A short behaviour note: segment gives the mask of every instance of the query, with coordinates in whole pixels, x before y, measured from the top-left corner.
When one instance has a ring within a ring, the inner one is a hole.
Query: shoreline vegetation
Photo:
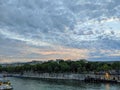
[[[92,82],[120,82],[120,62],[89,62],[86,60],[72,61],[68,60],[68,61],[61,60],[51,61],[53,60],[45,62],[36,64],[27,64],[15,66],[11,65],[7,66],[0,66],[0,72],[3,73],[8,73],[7,75],[9,76],[25,78],[35,78],[52,79],[61,79],[76,80]]]

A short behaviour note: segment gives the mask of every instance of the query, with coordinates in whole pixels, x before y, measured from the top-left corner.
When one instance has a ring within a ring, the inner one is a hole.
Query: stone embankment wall
[[[24,74],[22,75],[18,74],[14,74],[13,76],[22,77],[34,78],[38,78],[49,79],[63,79],[76,80],[83,80],[87,77],[90,76],[88,77],[98,78],[105,79],[106,78],[105,75],[101,75],[89,74],[80,74],[66,73],[38,73],[28,72],[24,72]],[[111,75],[109,79],[111,79],[116,78],[117,80],[118,75]]]

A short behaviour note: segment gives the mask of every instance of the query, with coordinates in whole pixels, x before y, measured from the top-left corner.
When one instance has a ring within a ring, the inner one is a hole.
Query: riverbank
[[[66,80],[75,80],[89,82],[110,82],[114,83],[114,82],[116,83],[120,83],[120,75],[111,75],[108,79],[105,75],[101,75],[89,74],[80,74],[66,73],[37,73],[25,72],[23,75],[19,74],[15,74],[9,75],[13,77],[25,78],[29,78],[44,79],[51,79]]]

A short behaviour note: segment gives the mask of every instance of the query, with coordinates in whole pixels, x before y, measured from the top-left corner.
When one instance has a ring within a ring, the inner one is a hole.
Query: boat
[[[0,90],[13,90],[13,88],[9,80],[3,80],[5,79],[2,80],[1,78],[0,83]]]

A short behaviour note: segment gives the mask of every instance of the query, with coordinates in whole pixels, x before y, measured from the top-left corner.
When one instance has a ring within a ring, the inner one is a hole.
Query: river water
[[[116,84],[104,83],[99,84],[91,83],[85,83],[77,81],[74,81],[70,80],[72,81],[64,80],[65,81],[61,80],[53,80],[37,79],[29,79],[23,78],[25,79],[21,78],[15,78],[11,77],[13,78],[8,78],[11,82],[13,86],[14,90],[120,90],[120,84]]]

